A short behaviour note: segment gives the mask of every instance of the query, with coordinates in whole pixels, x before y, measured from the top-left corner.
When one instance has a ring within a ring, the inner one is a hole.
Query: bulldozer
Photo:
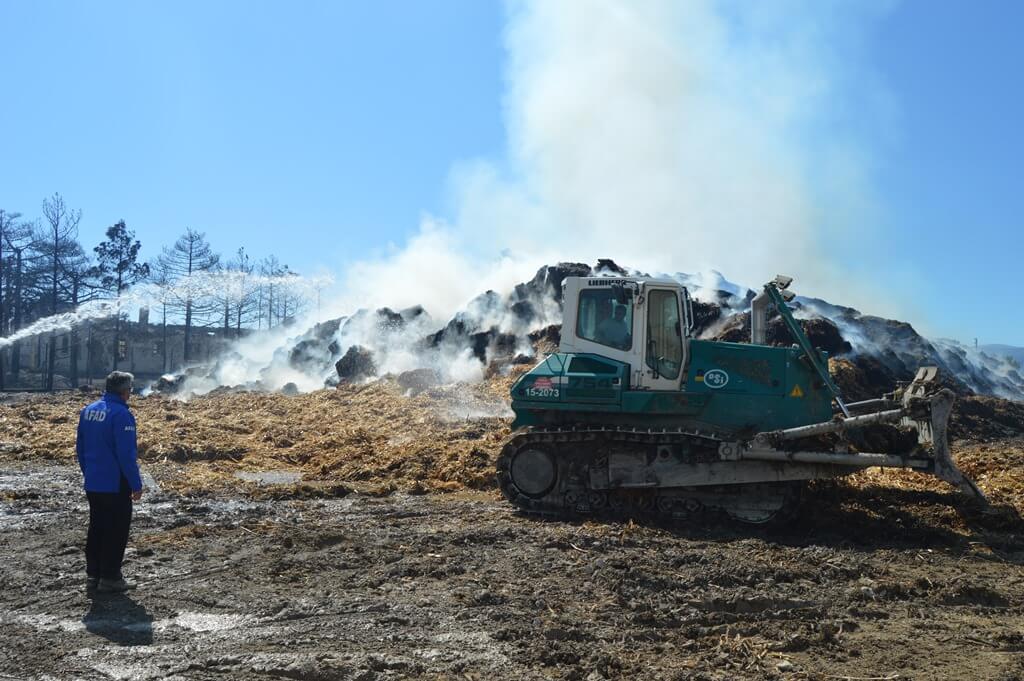
[[[748,344],[694,338],[693,301],[686,287],[672,280],[622,277],[567,277],[563,282],[563,321],[559,351],[544,358],[512,385],[513,433],[498,457],[496,477],[505,498],[522,511],[552,515],[609,514],[685,519],[700,513],[722,513],[743,523],[766,523],[787,517],[797,506],[802,488],[811,480],[834,478],[872,467],[904,468],[935,475],[985,505],[985,494],[953,463],[946,428],[956,395],[939,382],[936,367],[921,367],[913,380],[876,399],[847,403],[830,374],[827,353],[814,347],[793,315],[791,278],[779,275],[751,300],[751,332]],[[899,451],[864,452],[864,429],[887,428],[904,434]],[[773,307],[795,342],[787,348],[766,343],[767,322]]]

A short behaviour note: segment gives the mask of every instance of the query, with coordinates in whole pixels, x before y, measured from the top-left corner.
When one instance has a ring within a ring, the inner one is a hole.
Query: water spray
[[[272,287],[286,291],[290,294],[307,298],[314,292],[319,297],[320,291],[333,281],[329,276],[305,277],[294,275],[269,277],[234,271],[220,272],[203,272],[184,277],[168,285],[141,284],[113,299],[89,301],[81,304],[73,310],[59,313],[42,318],[6,337],[0,338],[0,349],[8,347],[20,340],[42,334],[68,331],[86,321],[116,316],[126,309],[137,307],[155,307],[165,303],[194,301],[209,297],[215,297],[237,303],[261,287]]]

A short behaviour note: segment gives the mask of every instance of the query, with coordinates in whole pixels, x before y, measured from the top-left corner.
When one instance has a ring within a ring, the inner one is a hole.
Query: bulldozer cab
[[[691,301],[686,288],[670,280],[572,277],[565,279],[563,325],[560,352],[597,355],[628,364],[631,369],[630,384],[634,389],[663,390],[680,390],[689,354],[689,338],[693,326]]]

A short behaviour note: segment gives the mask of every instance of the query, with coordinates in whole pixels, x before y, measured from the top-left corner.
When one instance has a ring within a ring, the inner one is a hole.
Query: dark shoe
[[[113,580],[109,579],[100,578],[98,584],[97,591],[100,593],[119,593],[128,591],[131,588],[127,582],[122,578]]]

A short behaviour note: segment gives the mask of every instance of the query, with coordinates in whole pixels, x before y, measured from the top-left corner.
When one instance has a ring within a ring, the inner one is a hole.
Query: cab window
[[[646,364],[664,378],[674,379],[679,377],[681,367],[683,350],[678,297],[674,291],[654,289],[648,294],[648,323]]]
[[[617,302],[610,287],[596,289],[588,289],[580,292],[576,335],[582,339],[588,340],[621,350],[629,350],[632,346],[633,310],[633,302],[630,298],[624,303]]]

